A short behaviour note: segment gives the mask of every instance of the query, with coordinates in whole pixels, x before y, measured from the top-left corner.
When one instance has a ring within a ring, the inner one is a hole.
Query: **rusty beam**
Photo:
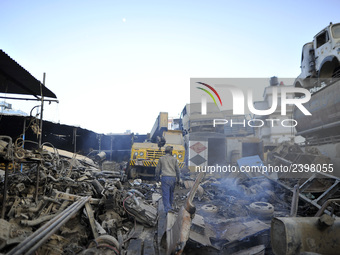
[[[100,234],[98,234],[95,222],[93,211],[91,206],[88,201],[86,204],[85,202],[85,207],[87,214],[90,224],[93,235],[95,239],[100,236],[98,235]]]

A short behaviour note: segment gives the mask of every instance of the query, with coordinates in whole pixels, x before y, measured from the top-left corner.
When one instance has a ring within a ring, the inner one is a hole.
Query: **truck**
[[[311,99],[303,106],[313,115],[304,115],[296,106],[293,111],[293,118],[297,121],[296,130],[296,136],[301,136],[305,138],[305,148],[309,147],[316,146],[321,153],[331,159],[331,162],[336,170],[333,174],[340,177],[340,155],[339,151],[340,145],[340,113],[339,115],[340,104],[340,23],[334,24],[330,23],[328,26],[315,35],[313,41],[304,45],[302,50],[301,69],[301,74],[295,79],[295,86],[308,89],[312,92]]]
[[[149,139],[144,142],[137,142],[132,144],[131,153],[129,164],[127,170],[127,174],[128,178],[133,179],[139,177],[155,177],[155,170],[158,163],[159,158],[165,154],[165,147],[169,146],[173,147],[173,155],[178,161],[179,167],[182,168],[185,166],[184,160],[185,158],[185,153],[184,142],[183,138],[182,131],[178,130],[168,130],[168,112],[160,112],[151,131],[149,135]]]
[[[295,87],[302,87],[308,89],[313,93],[310,101],[304,104],[306,108],[312,115],[305,116],[299,109],[294,108],[294,117],[298,124],[296,127],[297,134],[307,138],[323,137],[340,135],[339,129],[340,117],[338,110],[340,106],[339,98],[340,96],[340,84],[339,80],[340,76],[340,23],[334,24],[330,23],[328,26],[315,35],[313,41],[304,45],[302,50],[301,69],[301,73],[295,81]]]
[[[301,73],[295,81],[295,87],[302,87],[308,89],[319,86],[324,82],[330,84],[333,78],[340,78],[340,23],[333,24],[331,22],[328,26],[315,35],[313,41],[305,44],[302,49],[301,64]]]

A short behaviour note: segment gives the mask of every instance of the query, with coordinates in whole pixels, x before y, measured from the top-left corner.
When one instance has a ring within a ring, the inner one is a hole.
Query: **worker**
[[[156,170],[156,180],[161,181],[162,193],[162,197],[164,208],[166,215],[170,211],[172,211],[172,205],[174,197],[174,193],[176,182],[179,184],[180,182],[180,175],[178,163],[177,159],[172,156],[173,147],[168,145],[165,149],[165,155],[160,158],[157,165]]]

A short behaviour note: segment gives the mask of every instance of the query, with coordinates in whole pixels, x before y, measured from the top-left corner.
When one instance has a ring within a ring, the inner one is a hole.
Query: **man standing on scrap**
[[[174,196],[175,184],[180,182],[180,175],[178,163],[177,159],[172,156],[173,147],[167,146],[165,149],[165,155],[160,158],[157,165],[155,173],[156,173],[156,180],[161,180],[162,192],[162,196],[165,213],[168,213],[168,211],[172,210],[172,205]]]

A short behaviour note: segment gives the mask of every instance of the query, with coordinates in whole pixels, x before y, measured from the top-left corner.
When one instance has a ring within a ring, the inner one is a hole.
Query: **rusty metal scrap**
[[[327,164],[330,162],[330,158],[325,156],[315,147],[306,147],[304,152],[301,147],[297,144],[293,144],[289,142],[284,142],[275,148],[275,149],[268,153],[268,161],[273,165],[278,165],[285,164],[283,165],[300,164]]]
[[[17,224],[8,222],[8,221],[1,219],[0,220],[0,230],[1,228],[0,235],[0,250],[6,246],[9,245],[22,242],[23,241],[33,232],[30,228],[25,228],[21,227]]]
[[[277,255],[282,255],[301,254],[309,252],[315,254],[339,254],[340,244],[340,220],[336,218],[330,225],[323,224],[318,217],[277,217],[279,218],[274,218],[271,224],[271,239],[273,251]]]
[[[190,192],[184,204],[181,208],[176,219],[177,220],[171,219],[171,214],[168,214],[167,223],[168,228],[166,236],[166,254],[170,254],[173,253],[178,254],[182,254],[183,251],[190,234],[190,230],[193,216],[196,210],[194,203],[193,205],[193,200],[200,183],[203,179],[206,173],[201,172],[197,177],[195,181],[190,190]]]
[[[126,182],[123,169],[126,162],[114,164],[114,168],[102,171],[91,160],[84,157],[74,157],[66,152],[59,153],[56,149],[30,151],[22,149],[20,160],[9,150],[8,142],[1,144],[2,153],[0,157],[4,160],[8,156],[12,163],[3,168],[6,178],[0,178],[1,182],[7,181],[8,186],[0,185],[3,203],[2,211],[4,220],[0,222],[2,230],[0,236],[0,252],[11,254],[32,254],[35,250],[41,254],[72,254],[84,252],[88,249],[107,250],[111,255],[112,249],[117,254],[127,249],[129,233],[134,232],[134,221],[150,226],[155,226],[157,218],[157,210],[154,203],[150,199],[155,190],[155,186],[146,184],[132,187],[130,183]],[[97,244],[93,246],[92,239],[96,240]],[[120,242],[112,242],[112,240],[120,240]],[[13,248],[13,244],[19,244]]]
[[[241,254],[248,251],[260,251],[270,248],[270,223],[273,218],[284,217],[291,215],[310,217],[315,215],[320,216],[318,224],[325,229],[337,226],[336,216],[340,215],[338,196],[339,179],[327,175],[314,175],[304,180],[271,179],[267,176],[238,176],[231,178],[216,178],[212,175],[196,174],[187,174],[182,185],[176,189],[174,207],[177,212],[170,212],[166,217],[162,211],[162,201],[160,191],[160,184],[152,180],[135,179],[127,181],[124,169],[126,162],[101,162],[101,166],[83,156],[73,156],[73,153],[61,152],[50,146],[48,150],[32,150],[18,149],[18,143],[13,143],[10,147],[10,140],[4,138],[5,142],[0,139],[0,156],[5,164],[1,165],[0,182],[7,185],[0,185],[3,217],[0,221],[0,227],[5,231],[0,231],[0,253],[17,254],[31,254],[35,252],[45,255],[78,254],[157,254],[155,247],[163,247],[158,254],[196,254],[198,249],[201,254]],[[282,147],[283,154],[274,154],[273,159],[277,162],[286,155],[291,156],[295,153],[301,153],[298,147]],[[299,186],[293,198],[293,188]],[[313,154],[319,157],[318,153],[312,150]],[[159,238],[154,241],[156,232]]]
[[[50,221],[46,224],[41,227],[37,230],[31,235],[8,253],[8,255],[21,254],[27,254],[27,255],[31,254],[36,250],[52,235],[76,213],[80,210],[85,203],[91,198],[89,197],[85,197],[75,202],[69,207],[64,211],[57,215]]]

